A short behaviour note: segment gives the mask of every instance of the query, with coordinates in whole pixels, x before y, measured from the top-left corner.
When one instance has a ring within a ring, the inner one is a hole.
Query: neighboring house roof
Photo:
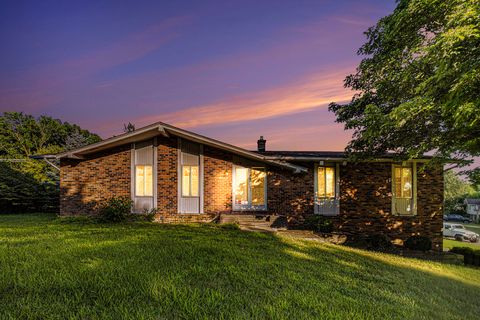
[[[466,199],[465,200],[465,204],[467,204],[480,205],[480,199],[474,199],[468,198]]]
[[[44,155],[43,158],[54,158],[59,159],[64,158],[81,159],[89,155],[118,146],[126,144],[140,141],[162,135],[166,137],[175,136],[183,138],[200,143],[239,155],[249,159],[292,170],[296,172],[307,172],[306,168],[283,161],[273,159],[269,159],[265,156],[236,146],[213,139],[185,130],[173,126],[162,122],[155,123],[138,129],[132,132],[126,133],[106,139],[96,143],[76,149],[54,155]]]

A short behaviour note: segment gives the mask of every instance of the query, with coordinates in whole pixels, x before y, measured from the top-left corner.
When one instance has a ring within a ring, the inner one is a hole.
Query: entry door
[[[322,215],[335,215],[339,214],[339,164],[333,164],[331,165],[315,165],[315,176],[314,180],[315,190],[314,213]]]
[[[144,141],[146,142],[134,143],[132,151],[132,186],[134,207],[133,212],[140,213],[152,210],[155,206],[155,189],[156,174],[154,156],[155,155],[154,148],[154,141]]]
[[[203,168],[202,145],[185,140],[179,140],[180,149],[179,160],[179,207],[178,209],[179,213],[196,214],[203,213]]]

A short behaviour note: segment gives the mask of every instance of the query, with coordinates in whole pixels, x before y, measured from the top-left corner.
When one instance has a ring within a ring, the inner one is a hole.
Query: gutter
[[[342,162],[346,161],[351,162],[355,162],[347,158],[315,157],[303,157],[281,156],[265,156],[266,160],[291,161],[321,161]],[[408,161],[423,162],[427,162],[431,159],[422,159],[400,160],[396,160],[392,158],[375,158],[377,159],[363,160],[358,160],[358,162],[397,162]]]

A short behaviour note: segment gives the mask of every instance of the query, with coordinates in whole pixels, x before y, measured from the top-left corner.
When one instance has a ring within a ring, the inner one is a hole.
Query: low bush
[[[480,266],[480,250],[475,250],[471,248],[467,247],[454,247],[449,251],[454,253],[461,254],[464,256],[464,263],[465,265],[469,265]]]
[[[130,215],[133,203],[131,199],[127,197],[112,197],[100,206],[99,211],[100,214],[99,217],[100,220],[106,222],[119,222],[127,220]]]
[[[383,252],[386,251],[390,251],[394,249],[394,246],[390,240],[386,235],[382,234],[373,234],[366,237],[365,240],[367,247],[366,249],[375,251],[379,251]]]
[[[311,215],[307,217],[306,217],[303,225],[304,229],[311,230],[324,233],[330,233],[334,230],[334,226],[332,220],[326,217],[318,215]]]
[[[404,247],[408,249],[414,250],[423,251],[423,252],[431,250],[432,246],[432,242],[428,237],[422,236],[410,236],[404,243]]]
[[[449,252],[450,252],[458,254],[465,255],[467,253],[473,252],[473,249],[468,247],[454,247],[449,250]]]
[[[130,214],[129,216],[129,220],[138,221],[144,221],[153,222],[157,213],[157,209],[155,208],[153,208],[149,210],[145,210],[143,213],[137,214]]]

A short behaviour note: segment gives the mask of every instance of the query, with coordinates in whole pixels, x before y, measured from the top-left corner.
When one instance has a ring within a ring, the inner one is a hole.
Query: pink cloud
[[[352,67],[308,76],[301,80],[286,86],[281,86],[276,88],[223,99],[215,103],[197,106],[174,112],[142,117],[134,121],[139,124],[146,124],[156,121],[162,121],[186,128],[192,128],[212,125],[264,119],[309,111],[319,108],[323,108],[332,101],[343,102],[351,98],[352,92],[343,88],[343,78],[352,71]]]

